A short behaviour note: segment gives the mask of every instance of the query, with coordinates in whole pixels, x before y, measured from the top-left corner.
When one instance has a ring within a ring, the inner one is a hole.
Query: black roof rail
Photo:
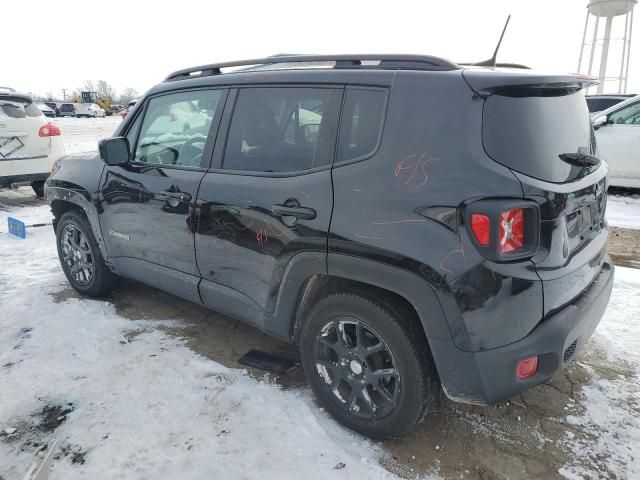
[[[217,75],[224,73],[220,69],[227,68],[249,66],[263,67],[281,64],[300,63],[334,63],[334,65],[326,65],[338,69],[342,68],[389,69],[434,70],[456,70],[460,68],[457,64],[438,57],[423,55],[368,54],[363,55],[281,55],[257,59],[234,61],[198,66],[179,70],[172,73],[163,80],[169,81]],[[253,71],[250,69],[242,69],[243,72]]]

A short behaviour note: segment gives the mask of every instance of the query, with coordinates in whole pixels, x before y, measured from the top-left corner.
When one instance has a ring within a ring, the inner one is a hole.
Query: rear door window
[[[385,90],[380,89],[348,88],[345,93],[345,97],[340,134],[337,161],[352,160],[369,156],[376,150],[382,131],[387,96]]]
[[[239,91],[228,135],[223,166],[226,170],[261,172],[293,172],[302,171],[331,164],[335,146],[341,90],[328,88],[270,87],[268,88],[243,88]]]
[[[574,180],[589,173],[593,167],[581,167],[572,165],[562,160],[559,156],[565,153],[580,153],[591,154],[595,153],[595,145],[593,140],[591,123],[584,95],[580,91],[566,95],[552,96],[513,96],[494,94],[487,98],[484,105],[482,130],[484,146],[488,155],[498,162],[514,170],[538,179],[556,183],[560,183]]]

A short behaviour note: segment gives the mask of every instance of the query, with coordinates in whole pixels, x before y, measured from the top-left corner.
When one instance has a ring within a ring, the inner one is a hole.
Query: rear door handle
[[[164,199],[169,200],[169,199],[173,200],[177,200],[184,203],[187,203],[191,201],[192,197],[189,193],[185,192],[181,192],[161,191],[156,196],[156,198]]]
[[[291,207],[283,205],[274,205],[272,208],[272,214],[287,217],[293,217],[306,220],[311,220],[316,218],[316,210],[310,208],[297,206],[295,207]]]

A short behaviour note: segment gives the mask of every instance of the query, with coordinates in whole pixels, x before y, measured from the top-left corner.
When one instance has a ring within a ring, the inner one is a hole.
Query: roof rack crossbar
[[[458,65],[445,59],[433,56],[419,55],[365,54],[367,55],[291,55],[275,56],[257,59],[225,62],[192,67],[176,71],[167,76],[164,81],[170,81],[198,77],[202,77],[222,74],[222,68],[245,67],[253,66],[262,67],[292,63],[307,63],[334,62],[333,68],[402,69],[431,70],[456,70],[460,68]],[[379,62],[377,64],[363,63],[375,61]],[[250,69],[244,69],[241,71],[253,71]]]

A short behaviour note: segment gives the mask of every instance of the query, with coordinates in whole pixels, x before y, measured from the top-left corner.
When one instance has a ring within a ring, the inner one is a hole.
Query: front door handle
[[[157,199],[172,200],[177,200],[184,203],[189,203],[193,197],[189,193],[185,192],[180,192],[162,191],[155,195]]]
[[[307,220],[311,220],[316,218],[316,210],[311,208],[298,206],[274,205],[272,208],[272,214],[284,217],[294,217],[300,219]]]

